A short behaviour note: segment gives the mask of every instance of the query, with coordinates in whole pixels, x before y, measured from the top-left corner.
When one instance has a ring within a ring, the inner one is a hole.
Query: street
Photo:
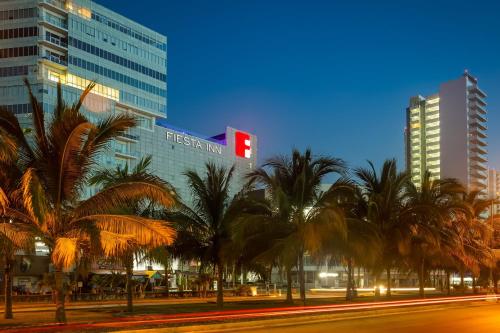
[[[475,333],[490,332],[500,332],[500,304],[496,303],[492,304],[487,302],[447,309],[433,310],[429,311],[427,309],[417,313],[405,313],[405,309],[401,309],[401,314],[368,318],[364,318],[317,323],[302,325],[286,326],[271,328],[252,329],[244,332],[261,333],[273,332],[300,333],[304,332],[311,333],[338,332],[346,333],[350,332],[361,333],[389,333],[393,332],[402,333],[419,333],[423,332],[427,333],[436,332],[442,333],[451,332],[471,332]]]

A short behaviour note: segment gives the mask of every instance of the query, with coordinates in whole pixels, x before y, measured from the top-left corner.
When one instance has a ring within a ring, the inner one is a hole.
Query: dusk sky
[[[480,86],[488,95],[489,166],[500,168],[500,19],[500,1],[355,1],[297,1],[227,0],[223,1],[165,0],[120,1],[112,0],[97,0],[97,2],[168,36],[168,121],[173,125],[208,135],[224,132],[226,124],[258,135],[260,162],[276,153],[288,153],[292,147],[302,148],[311,147],[316,154],[326,154],[345,159],[352,166],[363,164],[369,159],[379,163],[387,157],[397,157],[403,168],[405,111],[410,96],[417,94],[427,95],[438,91],[439,83],[459,77],[465,69],[478,78]]]

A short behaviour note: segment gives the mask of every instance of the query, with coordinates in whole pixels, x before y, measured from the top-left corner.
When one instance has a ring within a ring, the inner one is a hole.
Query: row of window
[[[1,107],[17,115],[22,114],[32,113],[32,108],[31,104],[15,104],[13,105],[4,105],[0,106]]]
[[[150,93],[166,98],[166,89],[162,89],[147,83],[138,80],[117,72],[98,65],[79,58],[78,57],[70,56],[69,59],[69,63],[76,66],[98,74],[112,79],[126,84]]]
[[[142,97],[124,91],[120,91],[120,101],[136,105],[140,107],[148,109],[153,110],[156,112],[162,113],[166,113],[167,112],[167,108],[165,104],[158,103]]]
[[[0,88],[0,98],[5,99],[11,98],[16,99],[22,98],[23,100],[26,99],[27,93],[27,87],[22,84],[20,85],[12,85],[1,87]]]
[[[137,46],[100,30],[83,22],[78,19],[72,18],[71,21],[71,29],[74,31],[79,31],[83,34],[93,37],[99,42],[102,42],[110,44],[115,47],[121,51],[125,51],[133,55],[141,57],[149,61],[159,65],[165,65],[166,59],[165,57],[158,56],[156,53],[150,52],[143,47],[137,47]]]
[[[0,77],[20,76],[23,76],[28,75],[29,67],[30,66],[14,66],[12,67],[6,67],[0,68]]]
[[[3,58],[21,57],[28,56],[38,55],[38,47],[36,46],[25,46],[23,47],[18,47],[12,48],[0,49],[0,59]]]
[[[140,32],[131,29],[131,28],[121,24],[101,14],[96,12],[92,12],[92,19],[130,36],[140,41],[153,46],[161,50],[166,51],[166,44],[162,43],[151,37],[145,35]]]
[[[38,36],[38,28],[36,27],[22,27],[24,28],[19,28],[0,30],[0,39],[4,39],[21,38],[29,37]]]
[[[97,56],[122,66],[133,70],[151,77],[164,82],[166,81],[166,75],[137,63],[124,58],[102,49],[94,46],[87,43],[71,37],[69,39],[69,45]]]
[[[29,18],[36,17],[38,14],[37,8],[24,8],[20,9],[16,9],[10,10],[0,11],[0,20],[12,20]]]

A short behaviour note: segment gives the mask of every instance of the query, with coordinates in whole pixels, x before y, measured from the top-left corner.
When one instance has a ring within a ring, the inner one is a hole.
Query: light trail
[[[132,326],[149,325],[159,325],[172,324],[176,325],[189,323],[212,322],[216,322],[230,320],[238,320],[279,317],[298,315],[329,313],[348,311],[369,310],[384,309],[422,305],[434,305],[486,300],[500,297],[500,295],[469,295],[471,296],[448,297],[443,297],[427,299],[417,299],[393,301],[366,302],[360,303],[341,304],[310,306],[294,306],[271,308],[257,309],[217,311],[190,313],[160,315],[139,315],[122,318],[118,318],[111,322],[103,322],[88,324],[80,324],[78,323],[65,325],[51,324],[35,327],[15,328],[3,330],[12,333],[22,332],[26,333],[30,332],[70,331],[88,329],[96,330],[100,328],[123,328]]]

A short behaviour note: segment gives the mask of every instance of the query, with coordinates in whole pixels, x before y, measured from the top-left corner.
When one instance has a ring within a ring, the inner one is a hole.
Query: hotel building
[[[93,122],[111,114],[131,114],[138,119],[138,126],[119,138],[99,156],[99,166],[109,168],[127,164],[134,167],[141,158],[152,155],[151,171],[173,185],[185,202],[191,199],[184,172],[188,170],[203,172],[208,161],[229,167],[235,164],[235,181],[231,191],[235,193],[243,182],[243,176],[255,167],[257,158],[257,140],[255,136],[229,127],[221,134],[213,136],[198,135],[187,130],[179,129],[167,123],[167,38],[90,0],[0,0],[0,105],[16,114],[24,127],[32,127],[31,109],[26,88],[22,82],[23,78],[28,78],[34,93],[43,106],[49,119],[56,103],[57,82],[61,82],[65,101],[69,103],[76,101],[84,88],[93,80],[97,83],[84,105],[84,112]],[[90,195],[95,189],[88,187],[86,195]]]
[[[479,88],[477,79],[465,72],[460,78],[441,84],[438,93],[425,97],[419,95],[410,98],[409,106],[406,110],[406,128],[405,132],[406,148],[406,165],[412,180],[415,184],[420,184],[425,170],[429,171],[433,179],[446,178],[454,178],[459,180],[470,190],[479,190],[486,196],[488,173],[487,164],[486,104],[485,100],[486,94]]]

